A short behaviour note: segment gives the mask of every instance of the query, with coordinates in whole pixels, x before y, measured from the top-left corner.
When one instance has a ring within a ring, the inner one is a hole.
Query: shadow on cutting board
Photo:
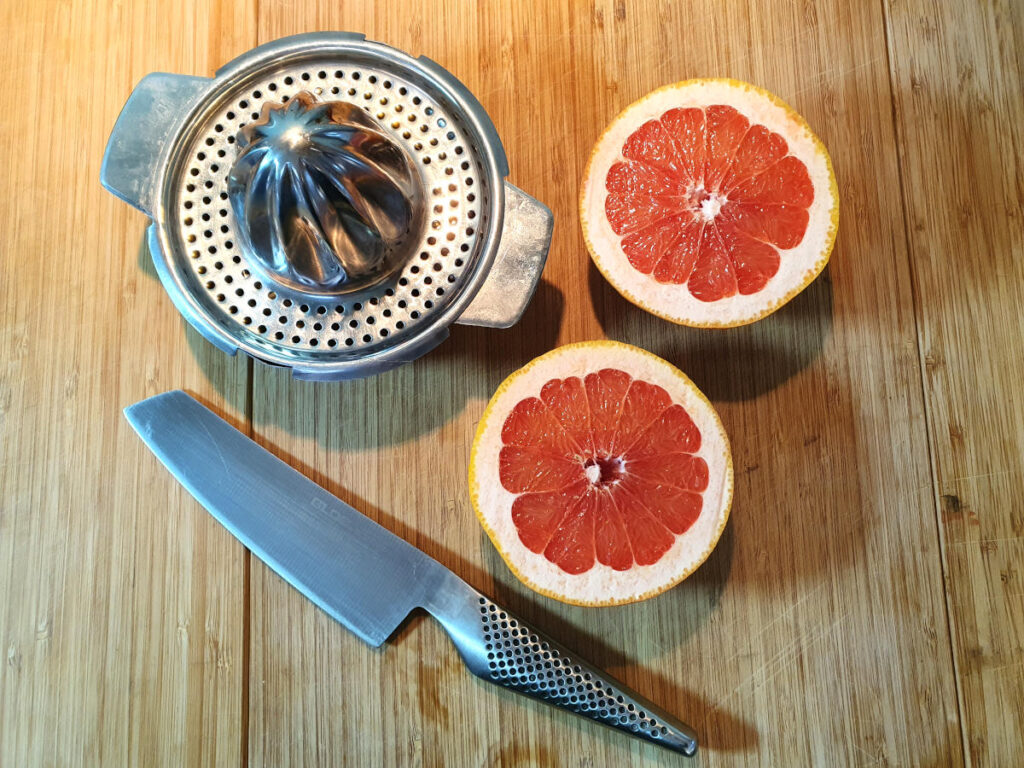
[[[518,582],[499,556],[485,533],[481,533],[481,545],[488,573],[482,591],[491,592],[497,601],[546,634],[697,729],[701,747],[717,751],[749,751],[759,743],[757,733],[750,725],[726,711],[718,709],[685,685],[687,671],[668,667],[664,663],[706,623],[718,605],[733,565],[734,531],[729,524],[708,560],[687,580],[655,598],[627,605],[596,609],[567,605],[535,594]],[[621,735],[596,726],[593,732],[613,744],[623,743]],[[663,758],[666,764],[678,764],[678,756],[653,747],[650,754]],[[575,727],[588,730],[591,726],[572,716],[568,719]],[[458,572],[460,566],[451,565]]]
[[[749,325],[726,329],[708,329],[674,325],[639,308],[621,296],[590,262],[588,275],[591,296],[599,322],[608,337],[641,346],[673,363],[691,378],[712,402],[752,400],[778,387],[809,366],[817,359],[831,330],[833,305],[832,284],[828,268],[807,288],[774,313]]]
[[[333,449],[370,451],[411,441],[437,430],[460,413],[470,398],[488,399],[505,375],[553,347],[559,334],[565,299],[558,288],[542,279],[522,319],[508,330],[453,325],[449,327],[450,335],[441,345],[417,360],[380,375],[350,381],[318,383],[294,380],[288,370],[252,362],[253,422],[258,430],[268,424],[279,427],[298,438],[313,438]],[[190,351],[209,382],[236,412],[245,413],[248,407],[244,390],[226,391],[210,366],[217,356],[206,354],[209,343],[182,318],[181,323]],[[137,254],[138,267],[151,279],[158,281],[143,231]]]
[[[841,571],[861,558],[866,527],[874,514],[868,489],[862,488],[854,467],[859,443],[875,438],[863,430],[858,399],[842,373],[846,360],[842,350],[823,356],[836,321],[831,267],[827,267],[806,289],[773,314],[751,324],[731,329],[705,329],[674,325],[643,310],[624,299],[591,263],[589,267],[590,291],[597,315],[607,335],[645,348],[669,361],[690,377],[715,405],[729,434],[735,473],[733,512],[727,531],[735,530],[737,563],[730,581],[774,594],[820,588],[822,575]],[[772,566],[765,565],[765,552],[772,552]],[[842,255],[843,242],[839,240],[836,254]]]

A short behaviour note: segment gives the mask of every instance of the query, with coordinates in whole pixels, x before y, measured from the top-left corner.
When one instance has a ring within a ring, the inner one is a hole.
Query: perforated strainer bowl
[[[153,73],[138,83],[119,116],[107,145],[100,178],[106,189],[149,215],[148,243],[159,277],[177,308],[202,335],[230,355],[240,350],[265,363],[289,367],[297,378],[342,379],[371,375],[417,358],[444,340],[451,322],[502,328],[516,323],[531,298],[543,268],[551,236],[552,214],[545,206],[504,180],[509,168],[499,137],[481,105],[455,77],[426,57],[417,58],[351,33],[316,33],[285,38],[254,49],[219,69],[213,78]],[[238,153],[236,138],[243,127],[258,120],[265,104],[282,105],[305,91],[321,102],[341,101],[359,105],[411,160],[423,188],[416,219],[422,222],[403,246],[402,264],[371,286],[329,294],[301,292],[259,269],[245,248],[228,196],[228,175]]]

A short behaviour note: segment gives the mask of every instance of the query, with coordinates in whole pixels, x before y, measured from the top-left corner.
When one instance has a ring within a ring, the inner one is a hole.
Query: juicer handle
[[[113,194],[153,218],[153,204],[157,196],[157,169],[162,167],[165,154],[169,152],[172,139],[201,92],[209,85],[210,80],[206,78],[163,73],[151,73],[141,80],[132,92],[117,118],[106,147],[101,168],[100,179],[103,186]]]
[[[553,214],[546,206],[506,181],[503,228],[499,248],[486,280],[473,300],[456,322],[460,324],[498,328],[506,328],[516,323],[524,312],[537,287],[548,254],[553,228]]]
[[[694,757],[698,747],[696,735],[691,728],[670,714],[523,621],[449,572],[440,586],[423,607],[441,623],[469,670],[481,679],[587,718],[649,743],[661,746],[687,757]]]

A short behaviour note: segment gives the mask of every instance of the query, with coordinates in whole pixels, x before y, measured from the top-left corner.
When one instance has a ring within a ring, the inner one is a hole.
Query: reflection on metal
[[[242,128],[237,137],[239,152],[228,177],[228,192],[245,251],[266,276],[297,290],[314,293],[334,293],[366,287],[391,273],[403,262],[403,246],[415,225],[423,194],[420,182],[405,153],[362,109],[345,102],[317,102],[309,92],[301,92],[285,104],[265,103],[259,120]]]

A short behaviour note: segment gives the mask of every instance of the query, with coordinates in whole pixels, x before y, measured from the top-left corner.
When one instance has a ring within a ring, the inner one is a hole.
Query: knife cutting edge
[[[548,703],[687,756],[694,756],[698,745],[692,729],[528,625],[466,583],[446,567],[331,494],[264,449],[182,391],[172,391],[143,400],[125,409],[125,416],[145,443],[184,487],[247,548],[312,601],[370,645],[379,647],[416,607],[424,609],[442,624],[469,670],[479,678]]]

